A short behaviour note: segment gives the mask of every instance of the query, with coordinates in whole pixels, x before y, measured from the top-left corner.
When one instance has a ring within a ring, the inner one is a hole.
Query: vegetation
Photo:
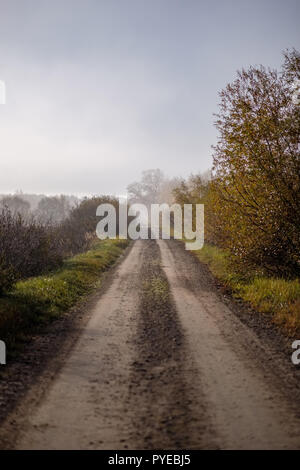
[[[17,195],[2,199],[2,209],[0,213],[0,336],[11,349],[23,336],[33,332],[36,327],[56,317],[73,306],[78,299],[99,283],[99,275],[115,261],[127,244],[127,240],[106,240],[101,242],[96,239],[96,226],[100,219],[95,215],[98,205],[109,202],[115,206],[118,213],[118,201],[114,198],[102,196],[85,199],[71,209],[66,198],[41,198],[38,203],[35,215],[29,213],[29,203],[24,201]]]
[[[281,278],[267,277],[262,274],[253,276],[237,274],[233,267],[232,260],[230,253],[217,247],[206,244],[202,249],[196,252],[196,256],[203,262],[207,264],[214,275],[226,286],[232,290],[234,296],[241,298],[258,311],[268,315],[276,324],[282,326],[288,335],[294,336],[300,333],[300,283],[299,279],[290,280]]]
[[[24,335],[33,333],[34,329],[57,317],[70,308],[85,294],[98,285],[103,272],[114,263],[128,244],[127,240],[116,240],[95,241],[90,250],[64,261],[62,267],[58,270],[49,274],[20,281],[16,283],[11,291],[0,298],[0,336],[11,349]]]
[[[173,190],[175,190],[179,182],[179,178],[166,178],[162,171],[158,169],[150,169],[142,172],[142,176],[140,180],[130,184],[127,188],[130,204],[139,203],[146,205],[149,208],[151,204],[173,203],[174,199]]]
[[[66,219],[70,213],[71,209],[70,204],[66,196],[62,195],[58,197],[55,196],[51,197],[43,197],[38,203],[37,209],[35,211],[35,215],[39,221],[46,223],[59,223]]]
[[[17,195],[10,195],[2,197],[1,201],[0,202],[1,209],[8,208],[13,215],[17,215],[18,214],[25,218],[29,216],[30,210],[30,206],[29,202],[23,199],[23,198],[16,194]]]
[[[58,223],[53,223],[53,220],[44,221],[33,217],[25,218],[20,212],[12,213],[8,207],[4,207],[0,215],[0,294],[11,289],[16,281],[22,279],[46,273],[61,266],[64,259],[73,255],[87,250],[95,236],[97,222],[96,209],[102,202],[110,202],[118,208],[118,200],[108,197],[94,197],[89,199],[85,199],[78,205],[73,208],[65,219]]]
[[[62,242],[57,239],[58,232],[55,227],[48,225],[44,225],[34,220],[25,220],[20,213],[14,215],[7,209],[3,209],[0,215],[0,293],[7,291],[11,288],[16,280],[36,275],[56,268],[61,265],[63,258]]]
[[[145,295],[149,295],[154,302],[165,302],[168,300],[169,296],[169,287],[168,282],[164,279],[160,277],[152,277],[151,279],[144,282],[143,285],[143,290]]]
[[[283,325],[289,332],[298,330],[300,323],[300,293],[299,288],[300,256],[300,106],[293,98],[294,89],[293,84],[300,79],[300,54],[294,50],[285,53],[282,71],[268,70],[263,67],[251,67],[238,73],[238,78],[221,92],[220,110],[215,123],[219,133],[218,143],[214,148],[212,175],[194,175],[178,184],[174,192],[177,203],[203,203],[205,207],[205,239],[207,244],[198,255],[201,260],[207,262],[214,273],[244,299],[261,312],[272,313],[275,322]]]
[[[212,202],[223,230],[222,245],[230,249],[237,261],[246,268],[260,266],[272,274],[291,276],[299,275],[300,271],[299,255],[300,249],[300,155],[299,151],[300,133],[300,107],[293,102],[291,81],[300,77],[300,56],[295,52],[286,55],[282,74],[259,67],[240,72],[237,80],[222,91],[220,110],[216,122],[220,138],[214,154],[214,163],[215,177],[212,184],[213,193]]]
[[[42,194],[33,194],[23,193],[22,191],[18,191],[13,194],[5,195],[0,195],[0,209],[6,208],[10,210],[13,215],[20,214],[25,218],[33,216],[40,221],[45,223],[50,221],[53,223],[58,223],[65,219],[69,214],[72,208],[80,203],[80,201],[76,196],[68,195],[53,196],[49,197]]]
[[[251,67],[238,73],[237,78],[220,93],[221,102],[216,121],[219,137],[214,150],[212,171],[202,175],[193,175],[186,180],[166,179],[159,169],[144,171],[141,180],[128,186],[130,203],[141,202],[148,206],[152,203],[175,202],[180,204],[201,203],[205,204],[205,238],[207,245],[197,254],[201,260],[208,263],[214,274],[257,309],[272,316],[275,322],[283,325],[289,332],[296,331],[300,324],[300,296],[299,289],[300,257],[300,105],[294,98],[294,84],[300,80],[300,54],[295,50],[285,53],[281,72],[260,67]],[[118,217],[119,203],[115,198],[102,196],[78,201],[66,196],[51,197],[18,194],[1,198],[0,219],[0,327],[14,338],[16,333],[36,321],[56,315],[73,304],[80,295],[90,288],[98,274],[114,259],[123,242],[107,241],[86,254],[77,256],[70,261],[66,259],[88,250],[94,241],[97,222],[96,209],[102,203],[114,204]],[[154,292],[160,292],[161,285],[153,283]],[[34,201],[34,209],[30,201]]]

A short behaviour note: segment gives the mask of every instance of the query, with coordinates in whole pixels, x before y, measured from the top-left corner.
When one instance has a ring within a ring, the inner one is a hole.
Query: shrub
[[[293,102],[293,80],[300,79],[300,55],[295,51],[286,54],[282,73],[256,66],[238,73],[238,78],[220,93],[221,99],[220,108],[216,123],[219,134],[218,143],[214,148],[212,180],[208,182],[200,175],[193,176],[179,185],[175,191],[176,202],[182,203],[205,203],[205,240],[230,251],[236,270],[242,273],[254,272],[264,270],[267,275],[290,277],[298,277],[300,272],[300,197],[300,155],[299,151],[300,131],[300,106]]]
[[[292,78],[300,78],[300,55],[295,51],[286,55],[285,64],[282,73],[254,67],[240,72],[237,79],[226,87],[221,93],[220,111],[217,117],[216,125],[219,131],[219,141],[214,150],[214,165],[215,177],[212,184],[212,205],[224,232],[223,245],[230,250],[245,271],[252,267],[263,266],[266,271],[277,275],[294,276],[299,275],[300,269],[299,253],[300,249],[300,201],[299,197],[300,185],[299,133],[300,127],[300,106],[293,103],[291,82]]]
[[[25,219],[19,214],[13,215],[8,208],[4,208],[0,214],[0,292],[8,290],[15,280],[37,275],[43,272],[49,271],[61,265],[63,259],[62,246],[57,239],[54,227],[43,225],[33,219],[29,220]]]
[[[40,219],[24,217],[19,213],[12,213],[8,207],[4,207],[0,213],[0,294],[9,291],[15,281],[49,272],[61,266],[64,259],[87,250],[96,236],[96,225],[99,220],[96,215],[96,208],[102,203],[112,203],[115,207],[118,214],[118,201],[114,198],[102,196],[85,199],[72,210],[67,218],[60,223],[54,224],[53,221],[44,222]]]

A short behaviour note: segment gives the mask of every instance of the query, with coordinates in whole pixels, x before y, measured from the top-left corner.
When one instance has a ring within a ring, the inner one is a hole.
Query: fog
[[[0,106],[0,194],[22,189],[24,192],[48,194],[63,193],[80,195],[85,194],[124,194],[129,183],[140,178],[142,170],[149,168],[159,168],[170,177],[187,176],[192,172],[205,171],[211,166],[211,146],[216,140],[216,132],[213,126],[213,113],[217,111],[218,93],[228,82],[233,80],[237,69],[259,63],[278,68],[282,60],[281,51],[298,45],[299,2],[292,0],[281,2],[270,0],[244,2],[157,0],[45,1],[1,0],[0,5],[0,79],[6,83],[6,104]]]

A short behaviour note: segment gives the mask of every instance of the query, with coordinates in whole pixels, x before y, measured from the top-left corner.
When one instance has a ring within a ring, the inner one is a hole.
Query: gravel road
[[[45,383],[45,374],[41,374],[2,424],[0,442],[5,448],[26,449],[261,449],[300,448],[299,384],[288,358],[272,340],[264,341],[254,328],[249,327],[230,302],[223,299],[207,270],[180,242],[161,240],[135,241],[120,264],[107,276],[107,286],[87,313],[88,318],[77,339],[67,353],[62,350],[57,351],[61,365],[52,378]],[[46,390],[42,395],[36,392],[42,388]]]

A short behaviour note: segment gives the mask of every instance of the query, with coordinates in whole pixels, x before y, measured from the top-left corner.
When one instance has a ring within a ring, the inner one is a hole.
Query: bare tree
[[[153,203],[157,203],[159,199],[160,192],[164,181],[164,175],[160,169],[150,169],[142,172],[142,177],[140,182],[135,182],[130,184],[127,188],[130,203],[142,203],[148,206]]]
[[[45,197],[41,199],[39,203],[35,214],[41,222],[46,222],[59,223],[65,219],[68,215],[70,211],[70,206],[68,201],[65,196],[62,195],[58,197]]]
[[[30,204],[19,196],[20,195],[9,195],[2,198],[1,203],[2,208],[7,208],[13,214],[11,215],[15,215],[20,214],[23,218],[27,218],[30,212]]]

